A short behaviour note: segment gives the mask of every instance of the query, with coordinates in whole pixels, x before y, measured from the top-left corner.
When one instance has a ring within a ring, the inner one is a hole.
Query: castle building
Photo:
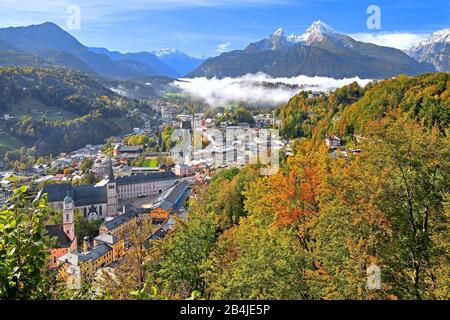
[[[63,224],[51,225],[46,226],[47,232],[49,236],[55,239],[55,245],[50,250],[50,258],[49,267],[53,268],[57,267],[57,259],[62,256],[68,253],[72,252],[76,252],[77,248],[77,240],[75,232],[74,215],[74,203],[72,199],[68,193],[63,200],[63,205],[62,209],[63,213]]]

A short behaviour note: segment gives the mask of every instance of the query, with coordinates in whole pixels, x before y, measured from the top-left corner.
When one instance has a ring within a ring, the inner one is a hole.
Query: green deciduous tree
[[[49,253],[49,240],[46,236],[46,232],[44,226],[44,220],[47,213],[46,200],[32,200],[27,192],[27,187],[22,187],[16,190],[14,196],[10,201],[9,206],[0,212],[0,299],[42,299],[51,298],[53,293],[52,288],[52,278],[47,268]]]

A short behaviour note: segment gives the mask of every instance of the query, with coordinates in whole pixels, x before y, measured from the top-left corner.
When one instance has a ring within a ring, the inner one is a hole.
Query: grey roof
[[[107,191],[105,187],[96,187],[93,185],[82,185],[74,187],[75,191],[75,206],[82,206],[86,205],[106,203],[107,201]]]
[[[112,248],[105,244],[101,244],[94,247],[89,251],[87,253],[75,252],[72,253],[70,252],[65,255],[61,256],[59,259],[60,261],[64,261],[73,265],[78,265],[78,260],[82,262],[85,262],[91,259],[93,261],[97,260],[98,259],[102,256],[111,251],[112,251]]]
[[[59,224],[55,225],[49,225],[45,226],[46,229],[49,236],[53,238],[54,237],[56,237],[57,243],[56,241],[56,246],[59,248],[68,248],[71,244],[72,242],[64,231],[63,226],[62,224]]]
[[[167,231],[162,228],[160,228],[148,238],[151,240],[158,240],[162,239],[166,235]]]
[[[73,252],[69,252],[64,255],[58,258],[59,261],[63,261],[72,265],[78,266],[80,261],[82,263],[83,263],[90,259],[90,257],[81,253]]]
[[[119,148],[120,152],[142,152],[142,146],[120,146]]]
[[[187,181],[179,181],[173,186],[168,189],[158,197],[158,198],[154,203],[154,208],[160,208],[166,210],[170,210],[177,211],[181,206],[184,202],[188,194],[188,189],[189,185]]]
[[[126,213],[114,218],[114,219],[107,221],[104,222],[104,226],[109,230],[110,230],[133,218],[137,216],[138,214],[135,212],[129,212],[127,213]]]
[[[101,234],[94,238],[94,240],[98,242],[102,242],[106,244],[110,244],[112,245],[118,242],[119,241],[118,237],[114,235],[105,234]]]
[[[47,193],[48,195],[48,201],[51,202],[56,202],[63,201],[67,194],[68,195],[74,200],[75,194],[74,190],[71,184],[64,183],[66,184],[46,184],[42,190],[42,194]]]
[[[85,185],[73,186],[70,184],[64,183],[66,184],[49,184],[45,185],[41,193],[42,194],[47,193],[49,202],[63,202],[65,198],[68,194],[74,201],[76,206],[81,206],[95,204],[106,203],[107,197],[106,188],[102,187],[96,187],[93,185]]]
[[[191,129],[192,127],[191,121],[189,120],[183,120],[181,123],[181,129]]]
[[[159,172],[144,174],[140,174],[128,176],[118,177],[116,180],[117,185],[125,185],[142,183],[146,183],[155,181],[159,181],[179,179],[179,177],[174,174],[174,173],[170,171],[168,172]]]
[[[84,255],[88,258],[91,258],[93,262],[105,254],[112,250],[112,248],[105,244],[101,244],[94,247],[86,254]]]

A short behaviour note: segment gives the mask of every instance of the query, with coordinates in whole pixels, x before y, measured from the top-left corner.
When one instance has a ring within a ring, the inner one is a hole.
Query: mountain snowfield
[[[177,72],[179,76],[183,76],[198,67],[203,61],[203,59],[198,58],[190,56],[183,52],[177,49],[171,48],[162,48],[152,52],[151,53],[155,55],[159,60],[168,65]]]
[[[268,40],[271,45],[263,48],[269,50],[274,50],[279,49],[281,44],[288,47],[297,44],[301,43],[306,45],[310,45],[314,43],[322,41],[325,37],[329,37],[333,38],[338,41],[344,41],[349,37],[343,34],[336,31],[332,27],[325,23],[319,20],[313,22],[310,27],[306,30],[304,34],[300,35],[293,34],[286,36],[283,28],[278,29],[270,36]]]
[[[428,38],[415,44],[405,52],[419,62],[432,64],[438,71],[446,72],[450,72],[450,28],[446,28],[438,31],[434,33]]]
[[[300,38],[304,42],[308,45],[310,45],[314,43],[323,41],[326,36],[327,36],[339,41],[345,40],[345,35],[336,31],[330,26],[319,20],[312,23],[312,24]]]

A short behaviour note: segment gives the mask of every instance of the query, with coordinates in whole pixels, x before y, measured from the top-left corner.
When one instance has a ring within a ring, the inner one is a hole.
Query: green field
[[[23,180],[24,178],[20,176],[15,175],[11,175],[10,177],[5,180],[13,182],[19,182]]]
[[[159,163],[158,159],[148,159],[144,161],[142,166],[145,167],[156,167],[160,164]]]

